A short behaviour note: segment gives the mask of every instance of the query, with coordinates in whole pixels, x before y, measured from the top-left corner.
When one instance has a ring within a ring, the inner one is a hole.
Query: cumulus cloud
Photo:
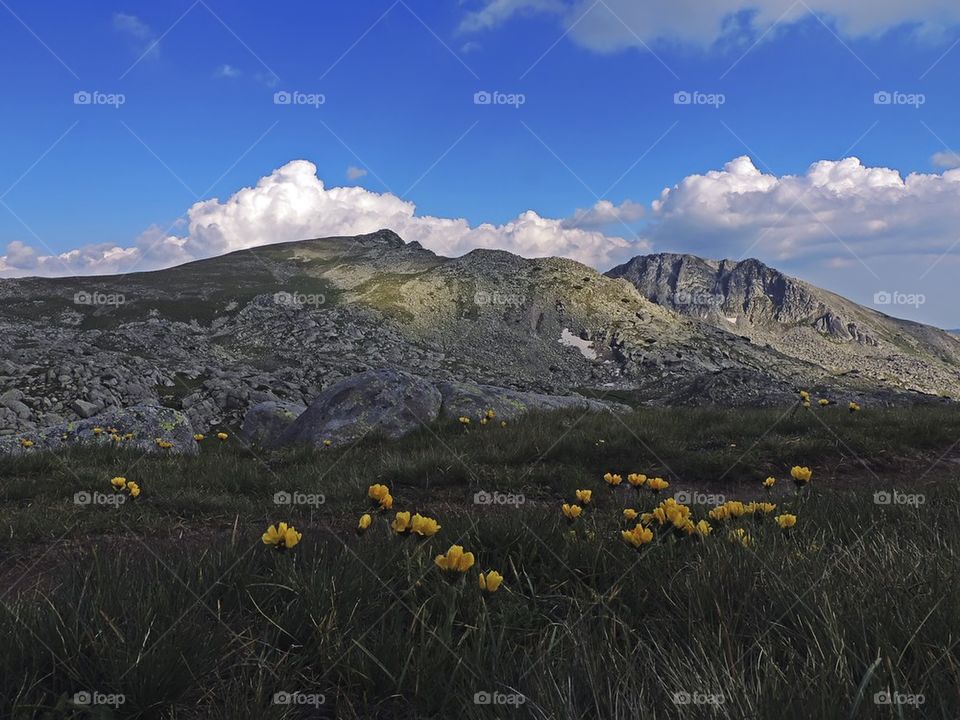
[[[346,171],[346,175],[347,179],[351,181],[356,180],[365,176],[368,174],[368,170],[354,166],[349,166]]]
[[[646,210],[642,204],[626,200],[618,206],[607,200],[600,200],[592,207],[588,209],[577,209],[572,217],[564,221],[564,226],[571,228],[597,228],[617,224],[627,224],[635,222],[644,216]]]
[[[87,274],[113,273],[160,268],[254,246],[317,237],[357,235],[390,227],[408,241],[419,241],[423,246],[443,255],[456,256],[477,248],[502,249],[529,257],[564,256],[599,267],[609,266],[625,258],[649,250],[649,245],[625,240],[527,211],[501,226],[487,223],[473,227],[464,219],[441,218],[416,214],[416,206],[389,193],[379,194],[360,187],[326,187],[312,162],[296,159],[261,179],[254,187],[243,188],[225,200],[212,199],[196,203],[186,212],[186,234],[170,234],[154,226],[145,232],[129,248],[108,244],[91,245],[57,255],[44,255],[20,242],[11,243],[0,260],[0,276]],[[619,210],[610,206],[608,214]]]
[[[937,152],[931,157],[931,161],[936,167],[947,168],[955,168],[960,167],[960,153],[949,151],[951,152]]]
[[[749,36],[757,37],[776,24],[779,28],[809,18],[811,11],[834,25],[838,32],[848,37],[876,36],[901,25],[912,26],[920,35],[940,37],[945,29],[960,23],[960,5],[953,0],[919,0],[909,3],[898,0],[807,0],[803,3],[792,0],[650,0],[605,0],[602,4],[589,0],[563,0],[559,2],[528,0],[488,0],[484,6],[467,14],[461,22],[461,30],[474,31],[495,26],[523,11],[543,11],[559,16],[575,41],[595,51],[609,52],[663,40],[706,46],[725,38]]]
[[[895,255],[940,256],[954,247],[960,225],[960,170],[948,170],[940,174],[911,173],[904,178],[894,169],[865,167],[857,157],[813,163],[804,174],[777,176],[761,172],[747,156],[728,162],[723,169],[689,176],[673,187],[665,189],[652,206],[652,221],[648,234],[654,244],[680,248],[710,256],[738,257],[743,253],[772,260],[817,259],[833,263]]]

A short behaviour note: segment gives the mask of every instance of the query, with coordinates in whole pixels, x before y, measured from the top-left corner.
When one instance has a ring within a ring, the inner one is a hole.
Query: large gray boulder
[[[350,377],[325,389],[273,444],[277,446],[306,446],[323,447],[328,440],[332,445],[342,445],[354,442],[371,433],[379,433],[392,438],[399,438],[438,419],[441,403],[441,395],[438,389],[428,381],[405,372],[389,369],[369,371]]]
[[[111,410],[89,418],[44,428],[10,437],[0,438],[0,453],[54,451],[77,445],[112,447],[143,452],[160,452],[182,454],[194,454],[198,452],[197,443],[193,440],[194,430],[184,414],[171,408],[149,405],[137,405],[125,408]],[[21,440],[33,441],[33,448],[24,449]],[[117,441],[111,436],[110,429],[116,429],[121,440]],[[162,448],[157,442],[157,438],[173,446]],[[129,439],[121,439],[128,434],[133,434]]]
[[[481,417],[488,410],[494,410],[498,419],[512,419],[532,410],[560,410],[571,409],[596,412],[629,411],[629,407],[618,404],[589,399],[577,395],[567,396],[559,396],[520,391],[494,386],[460,382],[440,382],[436,384],[442,396],[442,416],[449,418],[469,417],[475,419]]]
[[[242,423],[241,433],[245,441],[250,444],[262,446],[272,445],[307,408],[304,404],[276,401],[267,401],[253,405],[247,410]]]

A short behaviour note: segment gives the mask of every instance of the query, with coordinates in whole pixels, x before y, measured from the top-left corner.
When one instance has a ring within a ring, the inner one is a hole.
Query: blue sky
[[[656,0],[650,13],[625,0],[584,3],[578,0],[287,2],[269,7],[253,2],[184,1],[75,4],[2,0],[0,12],[3,156],[0,176],[0,275],[59,274],[145,269],[261,242],[399,223],[402,235],[451,255],[479,246],[502,247],[529,255],[562,254],[605,268],[631,255],[651,251],[688,251],[719,258],[752,255],[867,304],[884,291],[923,296],[923,300],[879,310],[946,326],[960,326],[955,290],[960,178],[951,176],[960,144],[955,80],[960,59],[960,10],[933,0],[922,14],[891,1],[834,3],[769,0],[721,0],[711,14]],[[475,103],[476,92],[523,96],[521,106]],[[322,104],[276,104],[274,94],[283,92],[324,97]],[[720,96],[720,106],[676,103],[681,92]],[[295,160],[308,160],[325,186],[322,190],[306,165],[279,177],[271,174]],[[823,167],[811,176],[811,164],[856,156],[861,164]],[[270,176],[260,196],[230,197]],[[600,199],[613,203],[604,217],[585,215]],[[342,197],[328,192],[339,185],[366,189]],[[898,93],[891,104],[876,104],[876,92]],[[898,189],[892,176],[920,178]],[[650,204],[679,183],[659,209]],[[743,155],[751,165],[726,166]],[[219,199],[189,212],[196,202]]]

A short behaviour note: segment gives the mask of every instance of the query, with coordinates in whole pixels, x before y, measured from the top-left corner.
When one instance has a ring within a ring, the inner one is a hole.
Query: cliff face
[[[772,347],[789,356],[812,361],[837,373],[862,375],[880,382],[892,382],[928,393],[955,395],[960,375],[960,345],[954,335],[931,327],[893,318],[786,275],[754,259],[737,262],[709,260],[690,255],[660,254],[637,257],[609,271],[607,276],[629,280],[647,299],[681,314],[749,338],[754,342]]]

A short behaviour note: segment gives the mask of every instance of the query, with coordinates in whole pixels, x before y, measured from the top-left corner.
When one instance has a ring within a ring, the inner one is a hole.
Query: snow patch
[[[597,354],[593,347],[592,341],[585,340],[574,334],[567,328],[563,328],[559,342],[564,346],[577,348],[587,360],[597,360]]]

